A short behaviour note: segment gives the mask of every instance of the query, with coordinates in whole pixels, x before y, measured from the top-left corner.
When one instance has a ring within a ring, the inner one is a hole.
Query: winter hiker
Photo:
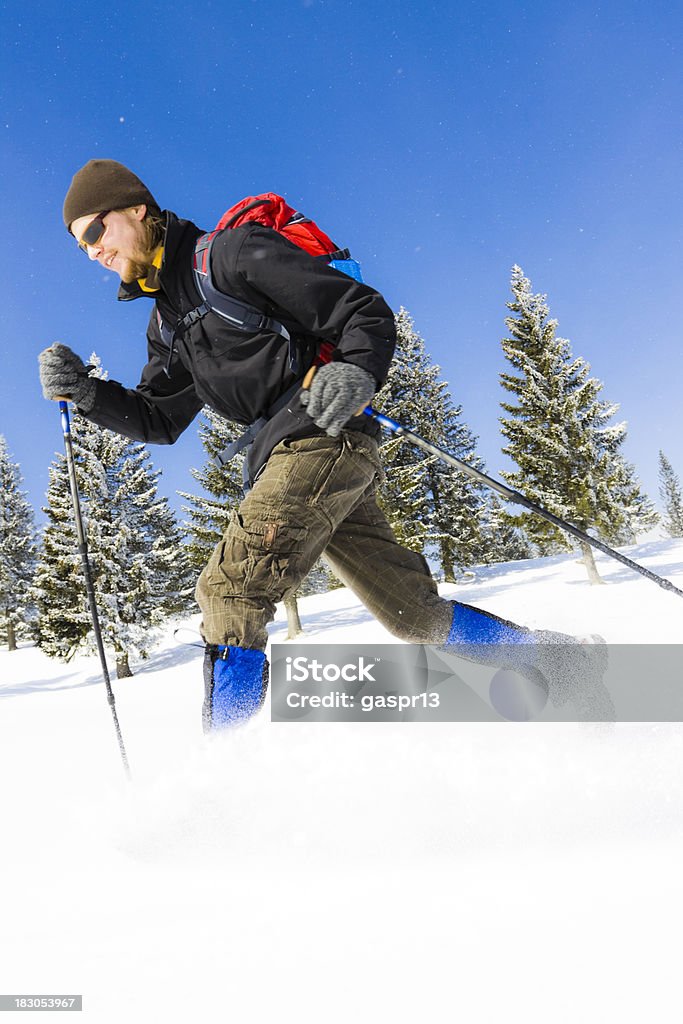
[[[248,451],[250,489],[197,582],[196,597],[203,614],[202,633],[206,643],[204,722],[207,729],[245,719],[261,707],[267,686],[266,628],[285,592],[298,585],[323,552],[334,572],[389,631],[405,641],[461,646],[468,655],[495,664],[517,663],[526,671],[544,670],[543,651],[552,643],[559,666],[559,643],[570,645],[571,637],[530,631],[472,607],[440,598],[424,557],[399,545],[374,496],[381,473],[376,422],[359,413],[385,380],[395,344],[394,316],[380,294],[288,241],[277,231],[253,221],[215,233],[209,254],[213,288],[237,301],[232,319],[203,304],[194,270],[195,252],[202,270],[202,229],[161,208],[142,180],[117,161],[96,159],[77,171],[65,199],[62,218],[87,258],[120,275],[119,300],[149,298],[153,303],[147,334],[147,360],[136,388],[92,377],[81,359],[65,345],[54,344],[40,355],[41,382],[46,399],[71,398],[81,414],[97,424],[144,443],[173,444],[206,404],[228,419],[248,425],[265,418]],[[560,670],[562,686],[577,666],[566,659]],[[580,674],[596,675],[587,653],[579,666]],[[317,365],[309,390],[302,389],[303,377]]]

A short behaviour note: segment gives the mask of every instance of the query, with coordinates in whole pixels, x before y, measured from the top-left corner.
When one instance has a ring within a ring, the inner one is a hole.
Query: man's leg
[[[267,685],[267,664],[263,651],[267,642],[267,626],[285,592],[298,586],[324,549],[334,531],[359,502],[379,470],[375,444],[364,435],[345,431],[339,438],[319,437],[278,444],[257,482],[241,504],[197,582],[196,597],[203,614],[202,632],[206,642],[204,728],[240,721],[256,712],[263,702]]]
[[[599,717],[609,718],[613,710],[601,680],[607,663],[604,646],[591,643],[597,638],[579,638],[553,631],[528,629],[472,606],[440,598],[424,557],[400,546],[376,501],[372,486],[363,500],[339,527],[330,540],[324,556],[335,573],[360,599],[378,620],[394,635],[408,642],[436,644],[472,661],[510,669],[546,686],[552,701],[559,705],[572,698],[580,705],[581,717],[590,717],[585,710],[590,707]]]
[[[377,505],[372,484],[363,499],[335,531],[324,553],[325,559],[339,579],[354,592],[369,611],[392,634],[408,642],[443,644],[447,638],[453,617],[453,603],[439,597],[436,583],[423,556],[400,545],[384,514]]]

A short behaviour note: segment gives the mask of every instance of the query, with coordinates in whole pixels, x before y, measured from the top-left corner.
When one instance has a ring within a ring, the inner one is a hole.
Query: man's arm
[[[132,390],[114,381],[97,380],[93,407],[83,415],[99,425],[138,441],[156,444],[173,444],[201,410],[204,403],[196,394],[192,378],[175,353],[169,364],[170,378],[165,372],[169,354],[168,348],[161,336],[154,310],[148,327],[148,362],[142,372],[140,383]]]

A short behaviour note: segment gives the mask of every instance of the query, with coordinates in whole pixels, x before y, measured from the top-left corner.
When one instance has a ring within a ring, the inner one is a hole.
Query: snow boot
[[[206,645],[204,663],[205,694],[203,708],[203,726],[206,733],[219,729],[239,724],[256,714],[263,705],[268,685],[268,664],[264,651],[230,646]]]
[[[539,693],[555,706],[560,707],[572,700],[581,720],[613,721],[615,716],[614,706],[602,679],[608,663],[607,645],[598,634],[582,637],[546,630],[531,630],[468,605],[454,602],[453,620],[444,648],[471,661],[507,670],[527,680],[532,685],[529,694],[530,705],[542,708],[545,698],[539,704]]]
[[[535,642],[532,631],[469,605],[453,602],[453,616],[446,646],[478,644],[529,644]]]

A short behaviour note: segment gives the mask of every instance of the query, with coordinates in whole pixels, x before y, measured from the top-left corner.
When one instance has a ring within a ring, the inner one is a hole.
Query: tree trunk
[[[593,554],[593,549],[586,541],[579,541],[582,554],[582,561],[585,567],[591,584],[604,584],[605,582],[600,576],[597,570]]]
[[[442,541],[440,545],[441,564],[444,575],[444,581],[448,583],[452,583],[456,582],[454,562],[446,543]]]
[[[283,600],[287,615],[288,630],[287,637],[288,640],[295,638],[303,632],[298,609],[297,597],[295,591],[291,590],[284,595]]]
[[[128,656],[127,652],[116,652],[116,677],[119,679],[132,677],[133,673],[129,665]]]
[[[11,619],[9,610],[6,610],[6,629],[7,635],[8,651],[16,651],[17,647],[16,640],[16,635],[14,625]]]

